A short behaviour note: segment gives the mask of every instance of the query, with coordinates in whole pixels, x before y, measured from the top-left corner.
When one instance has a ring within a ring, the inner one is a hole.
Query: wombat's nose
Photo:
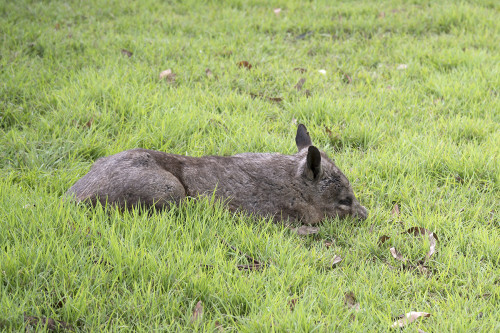
[[[355,215],[357,217],[361,220],[362,220],[366,219],[368,215],[368,211],[367,210],[364,206],[360,205],[359,205],[356,210]]]

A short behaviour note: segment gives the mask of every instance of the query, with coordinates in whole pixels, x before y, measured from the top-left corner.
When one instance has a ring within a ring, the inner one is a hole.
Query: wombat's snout
[[[357,208],[355,213],[354,216],[361,220],[365,220],[366,219],[368,215],[368,211],[367,210],[364,206],[360,205]]]

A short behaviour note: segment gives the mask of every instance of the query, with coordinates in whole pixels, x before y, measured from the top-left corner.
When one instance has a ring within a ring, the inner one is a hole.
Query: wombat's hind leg
[[[135,174],[134,176],[127,180],[127,185],[122,196],[118,198],[119,206],[124,207],[142,206],[149,207],[154,207],[157,209],[167,209],[173,204],[177,206],[186,195],[185,190],[182,184],[174,175],[167,171],[160,169],[154,170],[145,170],[139,174]]]

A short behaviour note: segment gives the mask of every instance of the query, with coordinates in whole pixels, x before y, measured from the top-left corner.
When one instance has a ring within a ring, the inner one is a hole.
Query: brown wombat
[[[277,222],[288,219],[306,224],[315,224],[328,217],[344,217],[348,215],[363,219],[367,217],[367,210],[358,202],[346,177],[326,155],[314,146],[305,126],[301,124],[298,128],[296,138],[298,152],[294,155],[284,155],[277,153],[244,153],[226,157],[218,156],[190,157],[143,149],[132,149],[97,160],[89,172],[68,190],[67,195],[72,196],[79,201],[108,203],[123,208],[140,205],[148,207],[164,208],[182,201],[185,197],[208,196],[215,194],[216,198],[224,200],[231,210],[242,210],[258,216],[272,216]]]

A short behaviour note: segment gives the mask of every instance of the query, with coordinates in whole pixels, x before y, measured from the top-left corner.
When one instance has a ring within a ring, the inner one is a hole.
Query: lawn
[[[405,326],[412,332],[491,332],[500,330],[500,8],[498,1],[412,1],[366,1],[360,2],[302,1],[30,1],[0,1],[0,330],[21,331],[24,327],[84,331],[163,331],[388,332],[401,315],[415,310],[431,314]],[[307,125],[314,143],[328,154],[348,177],[360,202],[370,211],[365,221],[331,219],[319,226],[319,233],[301,236],[282,225],[232,212],[212,199],[189,201],[166,212],[121,212],[104,207],[91,208],[62,200],[64,192],[85,174],[97,158],[138,147],[194,156],[262,152],[296,153],[294,138],[298,122]],[[249,263],[245,254],[265,264],[261,269],[239,269]],[[402,261],[391,255],[391,247],[401,253]],[[172,73],[160,80],[160,73],[169,68]],[[428,253],[436,239],[435,254]]]

